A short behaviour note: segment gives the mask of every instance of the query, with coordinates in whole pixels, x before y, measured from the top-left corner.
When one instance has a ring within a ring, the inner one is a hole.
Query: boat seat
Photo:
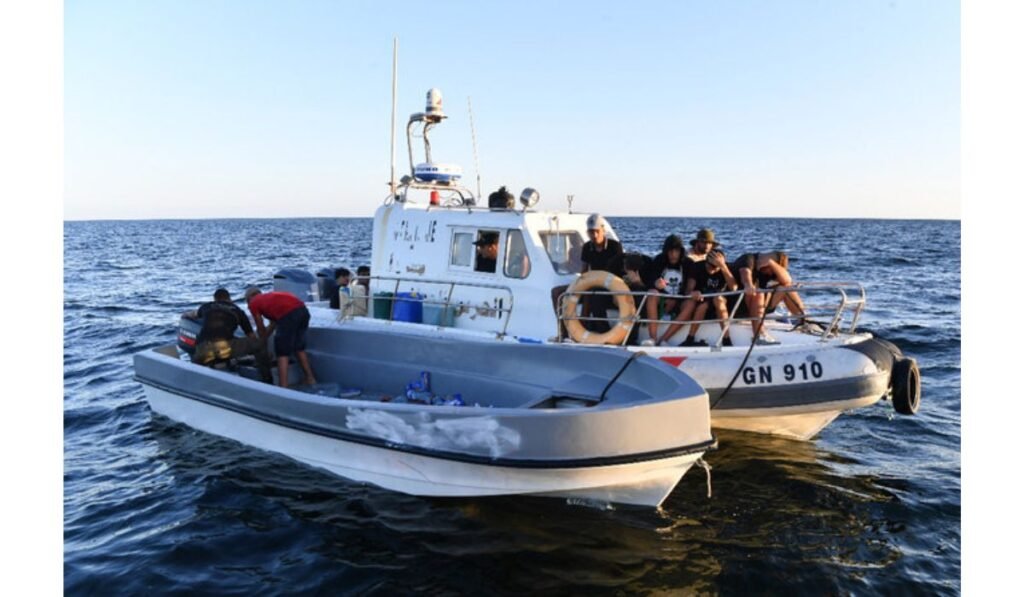
[[[537,408],[553,400],[568,398],[596,403],[600,401],[600,396],[611,379],[588,373],[582,373],[553,388],[548,392],[534,400],[523,405],[523,408]]]

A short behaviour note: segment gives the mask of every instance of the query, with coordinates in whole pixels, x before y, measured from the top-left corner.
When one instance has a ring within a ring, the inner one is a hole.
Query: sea
[[[896,344],[920,364],[923,390],[920,411],[914,416],[898,415],[887,401],[844,414],[808,443],[720,430],[718,450],[705,455],[711,466],[712,496],[702,469],[692,469],[658,510],[528,497],[465,499],[415,497],[341,479],[283,457],[185,427],[152,414],[133,375],[132,354],[173,342],[178,315],[208,300],[219,285],[239,296],[248,284],[269,287],[274,272],[287,266],[309,269],[370,264],[371,218],[114,221],[69,221],[64,223],[64,589],[68,595],[173,594],[780,594],[960,594],[961,585],[961,222],[843,219],[609,218],[626,249],[655,255],[668,233],[691,239],[699,228],[712,227],[728,254],[785,249],[795,281],[851,281],[863,283],[869,297],[860,326]]]

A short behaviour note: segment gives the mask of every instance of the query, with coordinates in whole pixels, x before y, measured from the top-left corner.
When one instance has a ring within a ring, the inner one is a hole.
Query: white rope
[[[697,459],[696,464],[704,469],[706,473],[707,491],[707,497],[710,499],[712,496],[711,469],[712,469],[711,465],[707,463],[702,457]]]

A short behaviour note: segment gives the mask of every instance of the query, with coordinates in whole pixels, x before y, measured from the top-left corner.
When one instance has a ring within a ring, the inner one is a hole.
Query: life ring
[[[561,317],[570,336],[575,342],[586,344],[621,344],[631,331],[636,312],[632,294],[618,294],[614,296],[619,312],[619,322],[607,332],[596,333],[586,330],[577,316],[576,311],[580,298],[579,293],[601,287],[612,292],[630,293],[630,289],[622,279],[607,271],[590,271],[581,275],[566,291],[568,295],[563,302]]]
[[[893,406],[898,413],[906,415],[914,415],[919,408],[921,396],[920,373],[916,361],[911,358],[901,358],[894,361],[891,377],[892,397]]]

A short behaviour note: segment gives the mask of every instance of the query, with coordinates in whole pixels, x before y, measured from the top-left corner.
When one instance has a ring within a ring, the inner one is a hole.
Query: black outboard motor
[[[273,279],[273,289],[276,291],[284,291],[295,295],[301,300],[305,302],[315,301],[319,299],[319,289],[317,279],[315,276],[307,271],[296,268],[287,268],[281,270],[274,274]]]
[[[324,301],[329,301],[338,293],[338,286],[334,274],[334,268],[323,268],[317,272],[316,276],[318,285],[319,295],[319,300]]]
[[[203,323],[201,319],[189,317],[188,315],[182,315],[179,322],[177,337],[177,346],[180,352],[186,354],[191,358],[195,352],[198,336],[202,327]]]

